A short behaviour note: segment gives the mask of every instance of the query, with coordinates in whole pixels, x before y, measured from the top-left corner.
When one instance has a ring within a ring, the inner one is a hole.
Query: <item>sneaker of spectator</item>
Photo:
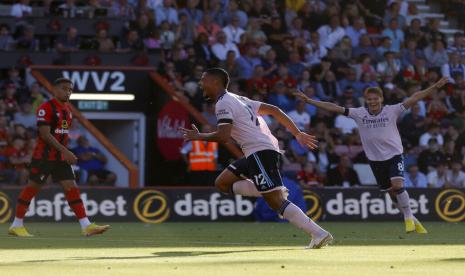
[[[448,64],[448,56],[446,50],[445,50],[443,41],[441,39],[437,39],[424,49],[424,54],[426,58],[428,66],[428,67],[439,68],[444,64]]]
[[[78,137],[78,146],[72,150],[78,158],[78,162],[77,164],[81,170],[85,170],[88,176],[87,183],[92,186],[101,185],[108,185],[113,186],[116,181],[116,175],[112,172],[105,169],[105,164],[107,163],[107,159],[100,150],[94,147],[90,146],[88,139],[84,136]]]
[[[135,13],[134,6],[128,3],[128,0],[113,0],[112,3],[110,10],[111,15],[124,20],[134,20],[135,18]]]
[[[329,170],[327,175],[328,177],[325,186],[335,186],[348,187],[360,185],[360,181],[356,171],[352,167],[351,159],[347,156],[342,156],[337,166]]]
[[[18,3],[14,4],[11,6],[10,15],[17,18],[27,17],[32,15],[32,8],[30,5],[30,0],[17,0]]]
[[[99,29],[98,28],[95,40],[97,47],[98,51],[101,52],[106,53],[113,52],[115,48],[115,46],[112,39],[108,37],[107,32],[107,30],[103,28]]]
[[[405,175],[405,179],[404,184],[406,188],[427,188],[428,186],[428,182],[427,178],[425,174],[419,171],[419,169],[417,165],[411,165],[408,169],[408,171]]]
[[[179,24],[178,17],[178,11],[179,10],[175,9],[175,4],[173,0],[163,0],[163,4],[162,5],[155,8],[154,13],[155,22],[156,26],[160,26],[163,21],[166,21],[173,27]]]
[[[240,57],[240,53],[235,43],[227,40],[227,37],[224,31],[221,31],[217,33],[216,37],[216,41],[211,48],[213,53],[218,60],[222,61],[226,60],[228,52],[232,50],[235,54],[235,58]]]
[[[174,45],[176,37],[175,38],[175,33],[171,30],[168,21],[163,21],[160,26],[160,40],[162,47],[162,49],[167,50],[171,50]]]
[[[16,48],[16,42],[10,33],[10,29],[9,25],[5,24],[0,24],[0,50],[5,51],[7,51],[12,50]]]
[[[403,29],[406,25],[406,18],[402,15],[400,13],[400,4],[397,2],[392,2],[389,6],[389,7],[384,16],[383,21],[384,26],[387,27],[392,19],[396,19],[400,28]]]
[[[247,25],[248,21],[248,17],[246,13],[242,10],[239,8],[239,4],[237,0],[230,0],[229,3],[228,8],[224,11],[223,16],[223,20],[225,25],[230,24],[233,20],[234,16],[239,18],[239,26],[244,29]]]
[[[81,43],[77,28],[73,26],[71,26],[67,28],[67,34],[58,38],[55,48],[60,52],[74,52],[79,50],[80,48],[80,43]]]
[[[319,28],[318,31],[322,45],[326,47],[327,48],[332,48],[346,35],[345,31],[340,25],[340,19],[338,15],[335,15],[330,18],[330,22],[328,25],[324,25]]]

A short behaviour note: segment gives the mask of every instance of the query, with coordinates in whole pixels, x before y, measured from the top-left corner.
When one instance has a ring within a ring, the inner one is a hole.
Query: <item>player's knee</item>
[[[283,198],[281,191],[275,191],[269,194],[263,194],[263,196],[269,207],[273,210],[277,212],[279,212],[283,205],[287,200]]]

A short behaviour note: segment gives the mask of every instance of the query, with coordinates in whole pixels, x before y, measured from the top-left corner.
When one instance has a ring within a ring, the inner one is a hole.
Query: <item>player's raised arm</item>
[[[404,107],[407,109],[411,107],[417,103],[417,102],[430,95],[438,89],[445,85],[447,82],[448,84],[448,78],[444,77],[437,82],[431,86],[424,90],[423,90],[416,92],[408,98],[403,102]]]
[[[192,123],[192,129],[181,128],[179,129],[183,134],[184,140],[198,140],[216,142],[227,143],[230,139],[231,135],[232,123],[219,123],[216,131],[208,133],[200,133],[197,127]]]
[[[327,111],[342,114],[346,113],[345,112],[345,108],[335,104],[334,103],[319,101],[314,100],[308,97],[302,92],[298,91],[300,92],[294,92],[293,95],[297,97],[303,101],[307,103],[315,106],[319,108],[323,109]]]
[[[285,126],[287,130],[289,130],[292,134],[302,146],[306,146],[312,149],[317,148],[317,141],[315,136],[307,134],[308,133],[301,132],[292,120],[279,108],[273,105],[267,104],[262,102],[257,112],[261,115],[270,115],[274,117],[281,125]]]

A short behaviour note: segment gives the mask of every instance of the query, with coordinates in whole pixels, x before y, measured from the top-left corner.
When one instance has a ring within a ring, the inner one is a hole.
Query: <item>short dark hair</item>
[[[206,73],[209,75],[213,76],[221,81],[222,85],[226,88],[228,87],[230,80],[229,74],[223,69],[222,68],[214,67],[216,68],[211,68],[206,70]]]
[[[60,84],[63,83],[68,83],[73,85],[73,83],[70,79],[66,78],[58,78],[53,82],[53,86],[54,84],[55,86]]]

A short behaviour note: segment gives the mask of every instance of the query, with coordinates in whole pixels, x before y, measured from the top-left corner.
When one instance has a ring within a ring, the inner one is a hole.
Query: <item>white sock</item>
[[[13,222],[11,226],[12,227],[22,227],[23,225],[23,219],[21,218],[15,217]]]
[[[84,229],[91,224],[91,223],[87,217],[83,217],[85,218],[79,219],[79,223],[80,223],[82,229]]]
[[[254,197],[260,197],[262,196],[258,191],[255,186],[255,185],[252,181],[248,180],[243,180],[233,183],[232,189],[234,194],[237,194],[245,196]]]
[[[298,207],[291,202],[285,209],[283,213],[283,217],[289,221],[292,224],[305,232],[313,237],[314,236],[322,235],[321,234],[327,232],[323,229],[312,220]]]
[[[404,219],[414,219],[414,217],[411,210],[409,202],[409,196],[406,190],[403,191],[403,192],[396,195],[397,201],[397,206],[401,212],[404,216]]]

